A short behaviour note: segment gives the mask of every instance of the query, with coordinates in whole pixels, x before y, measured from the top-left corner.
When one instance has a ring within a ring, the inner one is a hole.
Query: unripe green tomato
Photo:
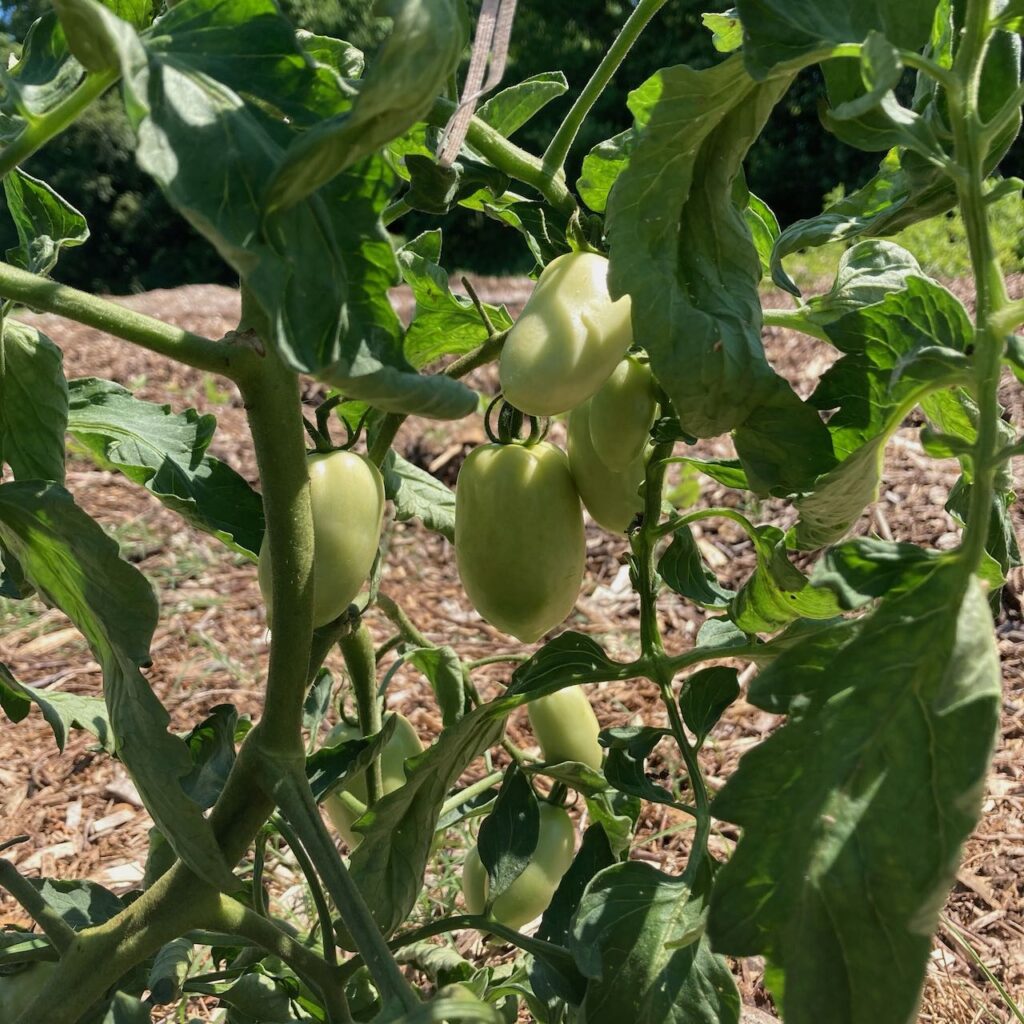
[[[551,416],[567,411],[589,398],[607,379],[632,342],[631,307],[628,295],[613,302],[607,289],[608,261],[604,256],[587,252],[573,252],[557,257],[543,270],[535,289],[505,341],[500,359],[499,376],[504,397],[515,407],[533,416]]]
[[[572,863],[575,833],[571,819],[565,810],[548,803],[541,803],[538,843],[528,865],[512,884],[493,904],[492,913],[496,921],[518,930],[544,912],[548,907],[561,879]],[[466,909],[471,914],[481,914],[485,908],[489,883],[478,849],[474,847],[467,856],[463,869],[462,886]]]
[[[15,1021],[32,1002],[45,986],[58,965],[50,960],[31,964],[11,974],[0,974],[0,1021],[6,1022]]]
[[[401,787],[406,781],[404,766],[406,760],[422,752],[423,746],[413,726],[404,715],[393,711],[384,718],[396,717],[395,729],[380,756],[383,794],[391,793]],[[368,796],[365,772],[341,786],[324,801],[324,807],[332,823],[352,850],[361,842],[361,834],[352,830],[352,825],[359,815],[349,808],[338,796],[338,792],[349,792],[365,806]],[[343,722],[335,726],[327,737],[326,745],[332,745],[361,737],[362,733],[357,726]]]
[[[585,564],[585,538],[582,511],[565,453],[545,441],[528,447],[518,444],[479,446],[469,454],[460,472],[456,490],[455,551],[460,578],[471,603],[487,621],[524,642],[533,642],[566,618],[573,609],[582,583]]]
[[[634,518],[643,509],[643,500],[639,493],[645,474],[644,455],[637,456],[622,472],[611,471],[599,457],[592,444],[592,400],[577,407],[570,413],[568,427],[568,456],[570,471],[583,503],[594,520],[603,527],[613,532],[625,532]]]
[[[327,624],[342,614],[357,595],[370,572],[380,543],[385,501],[383,481],[379,470],[363,456],[349,451],[336,451],[325,454],[313,453],[307,459],[314,534],[314,628]],[[271,621],[271,561],[268,540],[265,534],[260,553],[258,578],[267,609],[268,625]]]
[[[641,456],[647,444],[657,409],[653,378],[649,365],[627,355],[616,367],[609,378],[594,395],[590,403],[590,433],[594,451],[611,471],[623,472]]]
[[[554,764],[569,761],[579,762],[596,769],[600,768],[602,761],[602,749],[598,741],[600,726],[586,693],[580,686],[571,686],[532,701],[527,706],[529,720],[546,762]]]

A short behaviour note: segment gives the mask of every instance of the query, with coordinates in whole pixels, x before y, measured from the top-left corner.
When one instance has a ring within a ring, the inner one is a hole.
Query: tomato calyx
[[[547,417],[537,417],[526,414],[512,405],[499,393],[489,404],[484,417],[484,426],[488,437],[492,443],[504,445],[518,444],[524,447],[531,447],[544,440],[547,434],[550,422]],[[492,414],[499,405],[496,431],[491,422]],[[525,437],[521,436],[525,424],[530,428]]]

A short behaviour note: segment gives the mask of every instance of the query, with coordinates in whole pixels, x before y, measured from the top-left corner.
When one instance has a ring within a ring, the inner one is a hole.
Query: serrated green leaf
[[[201,808],[186,796],[180,781],[192,768],[186,744],[166,731],[170,718],[139,669],[149,663],[149,646],[157,618],[157,603],[151,587],[137,570],[119,557],[117,545],[57,484],[17,482],[0,485],[0,535],[39,594],[63,611],[83,634],[103,671],[105,699],[117,746],[117,754],[131,774],[146,807],[181,859],[202,877],[219,888],[231,890],[237,886]]]
[[[568,86],[565,76],[561,71],[539,73],[497,93],[480,106],[476,113],[478,117],[505,137],[509,137],[549,103],[567,92]]]
[[[869,3],[855,3],[848,0],[737,0],[737,10],[743,26],[743,53],[749,72],[759,80],[779,67],[796,69],[819,60],[840,43],[861,43],[871,30],[878,32],[895,45],[909,49],[918,49],[929,39],[937,0],[930,0],[909,4],[902,0],[873,0]]]
[[[51,11],[46,13],[31,26],[22,45],[21,58],[11,67],[0,66],[0,82],[4,87],[0,92],[0,111],[12,118],[11,126],[5,126],[4,135],[12,137],[69,96],[80,83],[85,73],[79,62],[70,55],[63,31],[55,13]]]
[[[674,795],[667,789],[651,781],[646,772],[646,761],[655,747],[666,735],[670,735],[669,730],[644,726],[630,726],[601,730],[600,743],[609,750],[604,765],[604,773],[609,785],[625,794],[639,797],[649,802],[672,805],[676,803]]]
[[[583,974],[590,978],[579,1017],[588,1024],[621,1024],[626,1021],[656,1021],[668,1024],[739,1024],[741,1002],[727,962],[712,951],[704,932],[705,895],[692,892],[684,881],[661,872],[650,864],[634,861],[606,868],[592,880],[580,902],[569,945]]]
[[[0,464],[6,462],[18,480],[50,480],[63,484],[65,472],[65,446],[64,437],[68,414],[68,385],[64,374],[62,351],[46,336],[34,328],[4,317],[0,323]]]
[[[702,744],[724,712],[738,697],[740,691],[737,669],[723,666],[713,666],[696,672],[685,680],[681,689],[678,703],[684,722],[697,738],[698,745]]]
[[[644,340],[656,378],[669,394],[683,429],[696,436],[714,436],[741,424],[776,389],[778,380],[765,358],[760,338],[761,310],[758,294],[760,263],[742,214],[733,203],[732,188],[747,151],[790,80],[786,76],[758,85],[748,76],[738,55],[702,72],[681,66],[660,71],[629,100],[637,122],[638,140],[609,195],[607,229],[610,242],[610,285],[613,295],[631,294],[635,322],[644,324]]]
[[[551,693],[568,686],[617,678],[622,675],[623,667],[609,659],[599,644],[587,635],[568,630],[546,644],[513,672],[506,695],[510,697],[530,695],[530,699]]]
[[[7,261],[36,274],[48,274],[57,263],[61,250],[83,244],[89,237],[89,230],[83,215],[45,183],[18,168],[4,177],[4,191],[8,210],[14,222],[20,245],[7,251]]]
[[[455,0],[386,0],[379,12],[392,18],[392,30],[369,67],[350,109],[314,127],[289,147],[266,191],[268,210],[282,209],[298,203],[348,167],[371,154],[421,120],[444,89],[445,82],[458,63],[465,41],[464,30]]]
[[[446,355],[457,355],[471,351],[487,340],[489,332],[470,299],[455,295],[450,288],[448,274],[440,265],[441,231],[436,229],[422,234],[398,250],[398,259],[403,278],[412,290],[416,305],[415,313],[405,337],[405,356],[418,369]],[[507,330],[513,322],[505,306],[485,305],[496,330]]]
[[[782,1010],[789,1024],[809,1024],[826,1019],[835,1024],[902,1024],[914,1015],[940,909],[955,872],[962,843],[976,823],[999,715],[1000,675],[988,608],[979,588],[959,563],[944,565],[920,585],[883,604],[857,627],[844,626],[846,643],[829,652],[812,640],[761,672],[747,698],[760,707],[774,708],[773,694],[784,689],[792,717],[782,729],[747,754],[712,806],[715,816],[742,826],[743,834],[734,855],[716,877],[708,929],[716,948],[735,956],[767,954],[785,977]]]
[[[305,52],[311,56],[316,62],[329,68],[343,78],[357,78],[361,76],[365,63],[363,51],[346,41],[300,29],[296,33],[296,37]]]
[[[691,529],[685,525],[674,531],[672,541],[659,560],[657,569],[658,573],[670,589],[684,597],[706,608],[721,610],[727,608],[735,593],[719,584],[714,572],[704,563]]]
[[[11,721],[17,723],[27,717],[32,703],[36,704],[53,733],[58,749],[63,753],[69,730],[74,729],[85,729],[98,740],[103,749],[109,753],[115,753],[115,743],[104,701],[99,698],[51,689],[39,689],[19,682],[4,664],[0,662],[0,706]]]
[[[440,534],[453,543],[455,527],[455,496],[451,489],[426,471],[414,465],[392,449],[387,454],[381,467],[386,496],[394,503],[396,518],[401,523],[413,518],[419,518],[425,527]]]
[[[68,430],[101,466],[116,469],[145,488],[169,508],[183,516],[192,525],[217,537],[229,547],[255,560],[260,548],[263,532],[262,499],[235,470],[206,452],[216,429],[216,417],[187,409],[181,413],[172,412],[170,406],[139,400],[119,384],[94,378],[84,378],[71,381]]]
[[[42,878],[29,880],[50,908],[56,911],[68,926],[77,931],[97,926],[111,919],[123,910],[124,906],[120,898],[99,884],[85,879],[66,879]]]

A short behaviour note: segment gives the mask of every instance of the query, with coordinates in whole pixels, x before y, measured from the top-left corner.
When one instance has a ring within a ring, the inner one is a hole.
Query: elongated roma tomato
[[[548,803],[540,803],[540,823],[537,846],[526,868],[505,892],[495,900],[492,910],[495,919],[511,928],[520,929],[546,910],[562,878],[572,863],[574,848],[574,830],[571,819],[565,810]],[[463,870],[462,885],[467,911],[472,914],[481,914],[486,904],[489,881],[477,847],[467,855]]]
[[[598,740],[600,726],[586,693],[581,686],[571,686],[532,701],[527,706],[529,720],[546,762],[554,764],[569,761],[579,762],[594,768],[600,768],[602,761],[602,749]]]
[[[528,447],[517,444],[480,446],[470,453],[460,472],[456,490],[455,550],[460,578],[471,603],[487,621],[524,642],[533,642],[566,618],[573,609],[582,582],[585,562],[585,542],[582,509],[564,452],[545,441]]]
[[[510,404],[530,415],[549,416],[565,412],[593,395],[609,376],[632,342],[629,296],[612,301],[607,288],[608,260],[596,253],[574,252],[557,257],[542,271],[536,287],[507,338],[501,354],[499,372],[502,391]]]
[[[406,781],[404,766],[406,760],[422,752],[423,746],[414,728],[407,718],[400,713],[394,712],[386,716],[386,720],[393,715],[397,719],[395,730],[380,755],[383,794],[391,793],[401,787]],[[352,850],[361,842],[362,835],[352,830],[352,824],[360,815],[339,797],[340,791],[349,793],[365,806],[367,799],[366,773],[362,773],[349,782],[344,783],[323,802],[331,822]],[[362,734],[357,726],[342,722],[333,728],[325,742],[330,746],[352,739],[359,738]]]
[[[361,455],[348,451],[336,451],[325,454],[312,453],[308,459],[314,538],[314,627],[322,626],[340,616],[356,596],[369,575],[380,542],[385,501],[383,481],[378,469]],[[267,608],[268,624],[271,617],[271,562],[268,542],[265,535],[259,558],[259,582]]]
[[[610,470],[624,472],[643,452],[649,439],[657,408],[653,379],[649,365],[627,355],[616,367],[608,379],[593,396],[590,405],[590,432],[594,451]]]
[[[568,455],[570,470],[581,498],[591,516],[599,525],[613,532],[624,532],[643,507],[643,501],[639,493],[645,474],[645,466],[642,454],[631,462],[624,471],[618,472],[609,469],[599,457],[592,443],[592,399],[577,407],[570,413],[568,429]]]

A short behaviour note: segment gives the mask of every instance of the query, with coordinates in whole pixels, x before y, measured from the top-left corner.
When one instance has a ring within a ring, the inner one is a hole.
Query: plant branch
[[[789,309],[771,308],[762,310],[762,322],[764,326],[774,326],[796,331],[829,343],[829,338],[823,327],[813,322],[802,309]]]
[[[329,904],[313,865],[293,830],[280,815],[275,815],[273,819],[274,826],[284,839],[295,858],[309,886],[320,924],[325,959],[332,965],[337,963],[337,948]]]
[[[111,69],[98,72],[89,73],[77,88],[63,100],[45,113],[35,118],[9,143],[0,150],[0,179],[24,162],[50,140],[68,127],[120,77],[120,70]]]
[[[360,730],[364,736],[374,735],[382,729],[382,703],[377,694],[376,661],[373,639],[365,624],[360,623],[357,629],[342,638],[339,643],[349,675],[358,715]],[[367,806],[372,807],[383,794],[383,785],[379,752],[366,770],[367,794]]]
[[[578,96],[546,150],[542,159],[543,167],[552,175],[563,175],[563,168],[570,149],[585,119],[619,67],[640,34],[657,11],[665,4],[666,0],[640,0],[622,27],[592,76]]]
[[[154,352],[198,369],[235,379],[240,363],[254,360],[255,352],[243,345],[214,341],[122,306],[109,300],[94,296],[4,263],[0,263],[0,296],[95,328]]]
[[[269,766],[263,782],[272,788],[277,803],[327,888],[356,947],[364,958],[385,1004],[393,1001],[407,1013],[416,1009],[420,1004],[418,997],[399,969],[370,911],[341,858],[323,822],[302,770],[290,770],[283,764],[278,771]]]
[[[31,881],[22,875],[10,861],[0,857],[0,887],[6,889],[37,924],[59,953],[64,953],[75,941],[76,933],[64,920],[45,900]]]
[[[271,920],[261,916],[251,909],[226,896],[222,896],[216,914],[217,927],[249,939],[268,952],[281,958],[318,991],[323,999],[332,1024],[348,1024],[353,1020],[344,993],[344,982],[337,967],[321,958],[312,950],[298,942]]]

